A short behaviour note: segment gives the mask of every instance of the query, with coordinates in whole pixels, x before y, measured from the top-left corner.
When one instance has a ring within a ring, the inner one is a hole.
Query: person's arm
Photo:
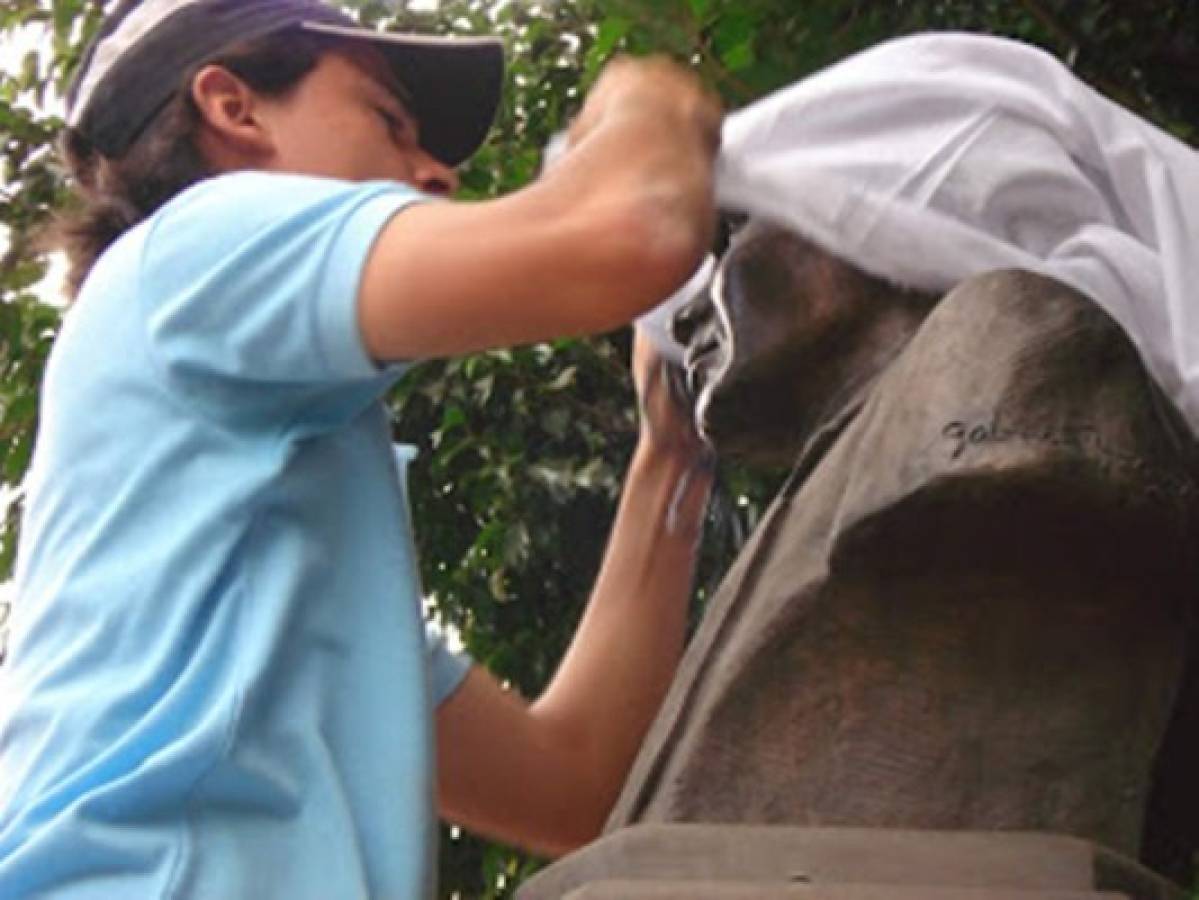
[[[631,465],[598,580],[576,635],[549,687],[531,704],[501,688],[489,674],[476,667],[457,691],[439,707],[436,720],[439,801],[443,817],[481,833],[549,855],[559,855],[595,837],[615,801],[637,751],[669,685],[682,651],[693,570],[712,475],[708,457],[685,414],[673,404],[661,361],[638,340],[634,361],[643,407],[642,435]]]
[[[669,294],[695,269],[710,243],[714,227],[712,168],[719,134],[720,110],[686,71],[662,60],[620,60],[606,69],[571,130],[571,150],[554,168],[528,187],[500,199],[476,203],[428,203],[408,207],[384,227],[366,263],[358,298],[359,324],[367,348],[376,360],[411,359],[455,354],[558,337],[601,332],[625,324]]]

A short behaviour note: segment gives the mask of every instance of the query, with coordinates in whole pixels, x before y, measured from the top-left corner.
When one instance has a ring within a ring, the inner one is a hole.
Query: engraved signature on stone
[[[972,422],[957,420],[947,423],[942,430],[942,437],[954,442],[950,459],[958,460],[968,447],[992,443],[1003,443],[1014,440],[1080,449],[1090,446],[1106,455],[1115,455],[1102,446],[1097,430],[1091,426],[1057,425],[1009,425],[1001,423],[996,416],[989,420]]]
[[[1044,424],[1030,425],[1003,422],[994,414],[988,419],[952,420],[941,429],[941,439],[950,442],[950,460],[958,460],[972,447],[1016,441],[1089,451],[1099,457],[1111,471],[1133,472],[1145,481],[1144,490],[1171,495],[1176,500],[1193,498],[1199,490],[1199,486],[1187,473],[1162,467],[1159,462],[1107,445],[1095,427],[1085,424]]]

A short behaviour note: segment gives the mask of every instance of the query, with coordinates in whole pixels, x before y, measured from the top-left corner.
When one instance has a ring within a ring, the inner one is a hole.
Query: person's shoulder
[[[293,245],[300,249],[309,249],[314,236],[324,231],[337,231],[343,221],[367,201],[382,195],[394,195],[397,207],[410,199],[416,192],[402,184],[389,182],[354,182],[300,174],[257,171],[243,171],[210,177],[192,186],[168,201],[147,223],[142,260],[143,272],[163,274],[164,265],[170,278],[183,274],[194,278],[214,264],[219,265],[233,257],[242,258],[254,247],[269,247],[278,253]]]
[[[357,190],[361,185],[335,179],[291,173],[259,171],[239,171],[209,177],[185,189],[166,203],[154,216],[162,225],[197,217],[236,216],[226,224],[276,217],[289,211]]]

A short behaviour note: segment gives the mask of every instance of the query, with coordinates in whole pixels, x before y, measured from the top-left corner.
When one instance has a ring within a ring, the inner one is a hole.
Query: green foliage
[[[0,485],[15,497],[0,523],[0,577],[8,577],[13,565],[21,504],[19,487],[29,463],[37,417],[37,391],[44,362],[58,324],[58,308],[44,302],[35,289],[47,274],[47,256],[37,239],[55,211],[65,205],[67,193],[52,149],[62,122],[45,109],[64,92],[67,75],[80,50],[81,35],[94,29],[99,17],[99,5],[78,0],[10,0],[0,11],[0,43],[5,71],[0,73]],[[16,65],[9,59],[11,35],[35,30],[43,39],[24,51]]]
[[[425,584],[436,616],[457,629],[473,655],[522,692],[535,694],[548,679],[579,614],[596,571],[635,430],[627,366],[628,334],[564,341],[422,365],[409,374],[392,399],[397,436],[422,451],[413,472],[413,503]],[[734,107],[869,45],[898,34],[931,27],[982,30],[1031,40],[1059,55],[1106,93],[1189,139],[1199,125],[1199,2],[1195,0],[515,0],[444,0],[433,12],[371,0],[342,0],[363,21],[400,29],[449,34],[496,34],[505,41],[510,62],[504,106],[490,141],[463,172],[464,194],[477,200],[518,188],[536,176],[544,143],[566,125],[606,60],[616,53],[666,53],[692,66]],[[37,421],[37,383],[60,313],[35,290],[47,272],[47,256],[35,239],[67,197],[51,146],[61,123],[52,111],[87,36],[95,30],[103,0],[5,0],[0,9],[0,48],[23,29],[38,28],[43,39],[14,67],[7,48],[0,57],[13,73],[0,75],[0,377],[0,483],[18,498]],[[772,494],[777,478],[725,466],[704,552],[698,597],[701,602]],[[444,896],[507,897],[538,862],[509,849],[445,831],[441,864]],[[20,502],[0,525],[0,577],[11,572]]]

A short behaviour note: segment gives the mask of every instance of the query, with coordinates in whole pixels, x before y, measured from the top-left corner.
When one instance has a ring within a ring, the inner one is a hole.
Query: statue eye
[[[749,216],[741,213],[724,212],[719,216],[716,235],[713,243],[712,252],[718,258],[724,255],[736,234],[749,222]]]

